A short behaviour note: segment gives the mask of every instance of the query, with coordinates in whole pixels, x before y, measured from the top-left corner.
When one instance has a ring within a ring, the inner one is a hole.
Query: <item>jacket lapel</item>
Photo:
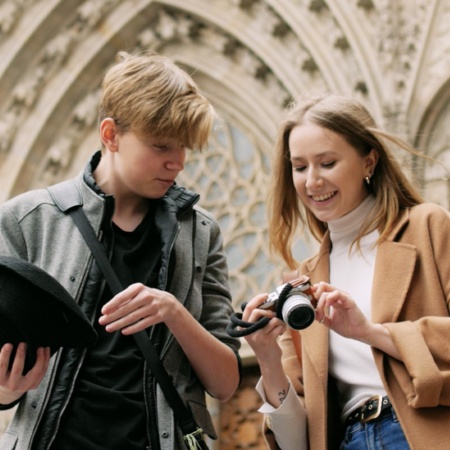
[[[397,320],[413,277],[417,256],[416,248],[414,246],[386,241],[379,245],[377,253],[374,277],[372,291],[372,321],[380,323],[389,322],[393,322]]]

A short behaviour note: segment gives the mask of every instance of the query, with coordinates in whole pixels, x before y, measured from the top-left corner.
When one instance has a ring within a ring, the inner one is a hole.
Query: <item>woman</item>
[[[247,304],[242,317],[244,321],[255,322],[263,316],[273,317],[266,327],[245,337],[258,359],[262,377],[257,387],[264,401],[261,412],[265,414],[265,432],[270,448],[293,449],[446,449],[450,448],[450,322],[449,313],[450,291],[450,214],[439,206],[425,203],[388,148],[388,143],[416,154],[415,150],[395,137],[378,129],[368,111],[356,100],[327,94],[289,107],[281,125],[273,163],[273,184],[271,188],[269,234],[272,248],[294,272],[285,276],[285,282],[300,274],[309,276],[317,301],[316,322],[300,332],[290,329],[270,311],[258,309],[268,294],[259,294]],[[321,244],[315,256],[297,265],[291,249],[299,224],[304,225]]]

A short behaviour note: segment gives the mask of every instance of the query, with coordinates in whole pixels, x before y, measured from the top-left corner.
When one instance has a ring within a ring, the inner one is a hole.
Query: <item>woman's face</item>
[[[348,143],[341,135],[311,123],[307,122],[292,129],[289,138],[289,145],[293,174],[294,185],[298,195],[304,206],[310,210],[319,221],[328,222],[342,217],[358,206],[369,194],[364,179],[372,175],[377,159],[377,153],[373,148],[369,155],[361,157],[353,146]]]

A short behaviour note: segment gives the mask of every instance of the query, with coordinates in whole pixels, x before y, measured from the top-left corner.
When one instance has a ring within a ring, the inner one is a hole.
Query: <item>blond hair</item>
[[[102,95],[99,116],[99,120],[110,117],[115,120],[121,132],[131,131],[143,137],[149,136],[156,137],[172,137],[190,149],[203,149],[207,144],[216,115],[212,106],[189,75],[168,58],[151,51],[146,51],[132,54],[121,50],[116,57],[117,63],[107,72],[102,83]]]
[[[272,182],[269,194],[269,239],[271,251],[281,256],[287,265],[293,269],[297,265],[292,253],[293,240],[299,226],[306,227],[317,240],[321,241],[327,229],[327,224],[319,220],[300,202],[294,186],[289,147],[290,132],[297,126],[309,122],[339,134],[363,157],[373,149],[377,151],[379,158],[368,189],[375,198],[375,206],[367,218],[353,244],[359,246],[361,238],[377,228],[380,234],[379,243],[391,231],[398,217],[400,210],[423,202],[422,197],[405,175],[389,147],[388,142],[415,155],[420,154],[408,144],[394,135],[378,129],[371,115],[361,103],[354,99],[331,94],[327,94],[293,103],[287,108],[280,124],[272,161]]]

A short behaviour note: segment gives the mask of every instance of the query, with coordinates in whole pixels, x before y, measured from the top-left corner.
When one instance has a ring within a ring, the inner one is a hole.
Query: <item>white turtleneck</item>
[[[347,292],[354,300],[364,315],[369,319],[371,318],[371,298],[372,284],[376,254],[376,242],[379,236],[378,231],[373,231],[361,239],[361,252],[354,245],[350,254],[349,249],[363,222],[375,204],[374,198],[370,195],[355,209],[341,218],[328,222],[332,247],[330,255],[330,284],[340,290]],[[329,371],[336,378],[341,396],[342,417],[345,419],[350,412],[370,397],[376,394],[385,395],[385,391],[375,364],[370,346],[352,339],[345,338],[330,330],[330,344]]]

